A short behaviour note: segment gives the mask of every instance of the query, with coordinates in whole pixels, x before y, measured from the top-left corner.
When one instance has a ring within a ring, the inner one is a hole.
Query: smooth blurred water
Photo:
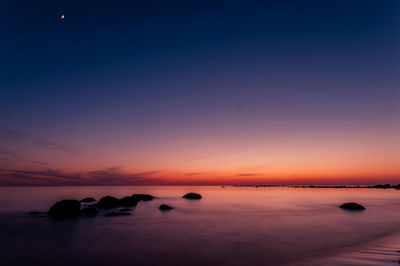
[[[316,259],[336,257],[360,245],[365,245],[387,236],[396,235],[400,228],[400,191],[388,189],[284,188],[224,187],[151,186],[147,187],[0,187],[0,245],[2,265],[159,265],[280,265],[317,264]],[[148,202],[141,202],[133,208],[131,216],[115,217],[105,217],[101,214],[96,217],[61,220],[53,220],[46,217],[39,218],[28,214],[31,210],[46,211],[55,202],[62,199],[81,199],[85,197],[100,198],[107,195],[123,197],[135,193],[149,193],[158,198]],[[348,212],[337,207],[347,201],[355,201],[365,206],[368,210],[360,212]],[[200,200],[186,200],[181,197],[187,192],[198,192],[204,197]],[[173,211],[161,212],[157,207],[164,202],[174,207]]]

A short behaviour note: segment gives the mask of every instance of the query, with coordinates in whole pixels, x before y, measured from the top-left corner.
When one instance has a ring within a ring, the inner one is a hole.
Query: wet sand
[[[328,266],[341,265],[353,266],[360,265],[372,266],[385,265],[400,265],[400,234],[394,234],[366,243],[353,247],[349,247],[347,251],[341,252],[329,257],[312,260],[303,263],[300,265],[315,265],[320,266],[324,265]]]

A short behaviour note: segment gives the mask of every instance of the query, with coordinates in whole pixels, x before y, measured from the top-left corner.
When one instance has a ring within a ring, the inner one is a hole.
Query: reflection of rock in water
[[[108,217],[113,216],[123,216],[130,215],[130,212],[129,212],[113,211],[112,212],[106,213],[104,216]]]

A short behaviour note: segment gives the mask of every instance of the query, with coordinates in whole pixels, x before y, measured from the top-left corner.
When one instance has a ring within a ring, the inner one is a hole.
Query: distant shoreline
[[[377,185],[231,185],[234,187],[256,187],[254,188],[263,187],[282,187],[301,188],[364,188],[385,189],[395,189],[400,190],[400,184],[396,185],[384,184],[379,184]]]
[[[285,184],[287,185],[271,184],[258,184],[260,185],[252,184],[178,184],[180,185],[172,184],[165,185],[0,185],[0,187],[53,187],[171,187],[175,186],[190,187],[219,187],[223,188],[228,187],[253,187],[257,188],[262,187],[277,187],[300,188],[363,188],[386,189],[395,189],[400,190],[400,184],[394,185],[387,184],[367,185],[319,185],[315,184],[309,185],[293,185]]]

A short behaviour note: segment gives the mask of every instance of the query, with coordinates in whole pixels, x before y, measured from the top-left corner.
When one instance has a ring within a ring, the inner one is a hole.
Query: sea
[[[138,265],[286,265],[398,265],[400,257],[400,190],[364,188],[305,188],[283,187],[187,186],[47,186],[43,187],[0,187],[0,265],[6,266],[11,265]],[[89,196],[98,199],[105,196],[124,197],[137,193],[145,193],[155,196],[155,200],[142,202],[131,209],[130,215],[109,217],[103,215],[111,210],[103,210],[96,216],[56,220],[44,215],[31,215],[32,211],[46,212],[55,202],[65,199],[81,199]],[[347,211],[337,207],[346,202],[356,202],[366,207],[366,211]],[[201,200],[189,200],[181,197],[190,191],[203,195]],[[157,208],[162,204],[168,204],[174,208],[169,211],[161,211]]]

